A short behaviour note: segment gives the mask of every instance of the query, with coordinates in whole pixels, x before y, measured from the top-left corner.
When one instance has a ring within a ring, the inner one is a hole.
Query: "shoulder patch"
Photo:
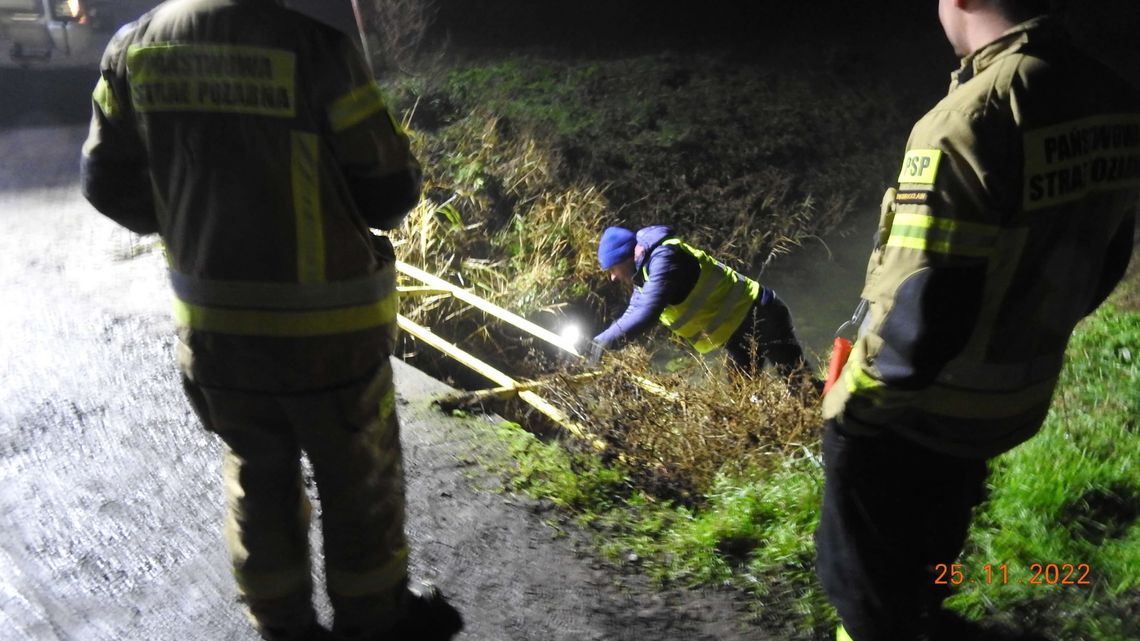
[[[899,183],[923,184],[934,184],[940,162],[942,151],[937,149],[912,149],[907,151],[898,180]]]

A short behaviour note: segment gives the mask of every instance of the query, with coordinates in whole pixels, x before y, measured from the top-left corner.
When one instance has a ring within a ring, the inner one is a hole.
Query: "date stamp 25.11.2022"
[[[1052,563],[1033,563],[1028,565],[1028,571],[1021,571],[1006,564],[997,565],[987,564],[982,567],[980,572],[969,573],[963,564],[938,564],[934,565],[935,585],[959,585],[977,583],[1004,585],[1011,584],[1036,585],[1092,585],[1090,564]]]

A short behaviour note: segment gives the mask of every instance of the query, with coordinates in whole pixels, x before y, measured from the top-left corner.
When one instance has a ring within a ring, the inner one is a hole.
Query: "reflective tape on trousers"
[[[406,579],[409,549],[406,545],[394,551],[382,566],[371,568],[355,568],[351,570],[332,567],[327,568],[328,590],[338,596],[357,597],[389,593],[392,589]]]

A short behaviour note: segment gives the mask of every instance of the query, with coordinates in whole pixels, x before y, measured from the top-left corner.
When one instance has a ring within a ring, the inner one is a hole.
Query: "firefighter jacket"
[[[182,366],[199,384],[241,389],[281,391],[327,388],[369,376],[394,347],[396,307],[394,256],[386,239],[372,235],[368,227],[395,228],[420,196],[420,170],[401,127],[394,121],[364,60],[346,35],[270,0],[172,0],[119,30],[105,51],[95,92],[90,133],[83,150],[82,181],[86,197],[103,213],[137,233],[159,232],[164,242],[176,301],[174,315],[183,343]]]
[[[692,247],[674,237],[668,226],[651,226],[638,231],[635,258],[635,289],[626,312],[594,340],[606,347],[645,331],[658,320],[687,341],[700,353],[706,353],[724,345],[740,325],[757,299],[771,293],[756,282],[715,260],[703,251]]]
[[[1046,16],[1023,23],[964,59],[952,80],[949,94],[914,126],[897,183],[884,195],[877,247],[870,259],[863,293],[872,313],[837,384],[824,400],[824,417],[836,419],[847,432],[872,434],[887,428],[942,453],[977,458],[994,456],[1033,436],[1044,420],[1074,325],[1102,302],[1123,275],[1132,251],[1136,210],[1140,199],[1140,106],[1131,90],[1106,68],[1077,52]]]

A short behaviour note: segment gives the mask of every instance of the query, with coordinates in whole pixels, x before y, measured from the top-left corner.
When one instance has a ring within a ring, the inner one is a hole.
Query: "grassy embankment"
[[[951,605],[972,615],[1001,612],[999,619],[1011,620],[1021,615],[1037,621],[1037,628],[1060,638],[1115,641],[1140,638],[1140,379],[1140,271],[1136,269],[1107,305],[1080,325],[1069,346],[1067,363],[1047,422],[1039,436],[994,461],[990,498],[975,523],[962,569],[979,579],[954,598]],[[1048,564],[1079,566],[1069,579],[1074,582],[1087,572],[1089,585],[1061,585],[1069,571],[1063,567],[1059,579]],[[985,564],[995,567],[993,584],[986,584],[982,578]],[[997,566],[1007,565],[1009,584],[998,581]]]
[[[633,228],[655,223],[673,224],[689,241],[750,272],[770,256],[837,225],[861,195],[873,207],[879,194],[861,194],[855,184],[879,184],[884,149],[901,146],[900,132],[877,138],[896,115],[854,82],[779,74],[714,58],[661,56],[577,64],[549,60],[509,59],[455,69],[407,81],[398,91],[400,108],[410,113],[417,149],[427,172],[426,200],[411,216],[405,257],[467,282],[513,310],[527,313],[569,301],[596,307],[624,300],[625,293],[604,282],[593,255],[602,227],[617,223]]]
[[[1140,609],[1140,431],[1136,430],[1140,407],[1140,306],[1135,303],[1140,277],[1132,277],[1132,304],[1119,294],[1076,331],[1054,407],[1039,436],[994,461],[989,498],[977,514],[960,570],[971,579],[948,605],[968,616],[1035,631],[1063,641],[1128,641],[1137,638]],[[754,593],[757,614],[771,624],[785,625],[790,638],[829,638],[832,616],[813,577],[811,538],[820,501],[821,471],[812,456],[785,451],[771,457],[751,457],[750,464],[718,470],[695,504],[663,500],[640,487],[630,469],[584,453],[570,453],[557,443],[544,443],[519,427],[505,424],[499,433],[509,441],[518,465],[509,471],[513,488],[558,503],[595,532],[601,550],[618,565],[631,562],[660,580],[704,585],[730,582]],[[1090,585],[1062,585],[1085,577],[1084,563]],[[1059,566],[1060,574],[1044,566],[1035,572],[1034,564]],[[992,582],[986,582],[985,565],[991,565]],[[1078,566],[1072,575],[1063,564]]]
[[[607,302],[619,306],[623,293],[600,282],[593,255],[597,234],[606,224],[670,223],[703,246],[745,268],[753,268],[770,254],[835,224],[853,205],[852,196],[892,172],[902,140],[888,94],[847,85],[824,72],[792,79],[705,59],[678,61],[664,57],[576,65],[521,58],[457,70],[403,86],[398,104],[411,112],[416,147],[428,173],[427,197],[412,217],[400,248],[404,259],[466,284],[511,309],[530,314],[569,301],[601,315]],[[644,370],[645,354],[634,351],[607,361],[602,382],[560,393],[558,401],[622,455],[598,456],[571,442],[546,442],[509,423],[499,430],[515,456],[507,467],[511,488],[554,501],[596,534],[600,549],[617,564],[632,564],[664,582],[737,584],[755,594],[756,614],[794,638],[825,637],[834,621],[813,577],[811,536],[821,495],[816,408],[769,379],[725,379],[696,362],[681,374],[648,374],[675,396],[649,395],[627,375]],[[1033,613],[1036,628],[1061,639],[1120,640],[1140,609],[1140,528],[1135,524],[1140,482],[1136,417],[1140,412],[1140,310],[1126,305],[1106,308],[1079,328],[1058,398],[1042,435],[996,462],[992,496],[978,517],[964,565],[975,577],[984,565],[1008,565],[1012,581],[1027,579],[1030,563],[1088,563],[1094,586],[970,585],[951,603],[971,616],[1005,611],[1005,619]],[[430,324],[460,329],[450,336],[494,358],[519,343],[441,298],[406,303],[404,312]]]

